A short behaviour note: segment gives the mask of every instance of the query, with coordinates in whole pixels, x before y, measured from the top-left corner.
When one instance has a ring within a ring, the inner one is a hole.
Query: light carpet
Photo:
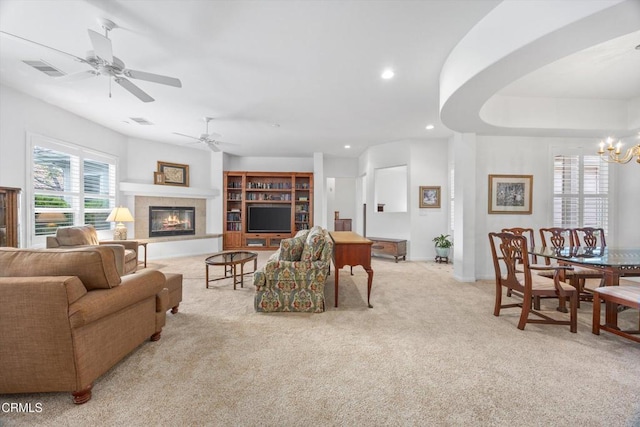
[[[350,277],[348,267],[340,270],[340,308],[334,308],[334,269],[326,285],[327,311],[320,314],[283,313],[273,314],[256,313],[253,308],[254,289],[248,276],[244,287],[234,290],[229,280],[218,281],[206,290],[203,256],[161,260],[149,264],[151,268],[184,273],[184,296],[178,315],[169,315],[159,342],[146,342],[94,383],[92,400],[83,405],[73,405],[69,392],[0,396],[0,403],[42,404],[42,412],[22,413],[0,412],[0,426],[37,425],[63,426],[142,425],[280,426],[318,425],[323,426],[640,426],[640,345],[605,332],[598,336],[591,334],[591,303],[582,303],[577,334],[570,334],[568,326],[528,325],[524,331],[517,330],[518,309],[505,309],[500,317],[493,316],[494,281],[462,283],[452,280],[452,266],[428,262],[401,262],[374,257],[373,310],[366,307],[366,273],[358,266]],[[620,314],[622,325],[638,324],[638,312],[631,309]],[[542,304],[553,315],[562,315],[554,310],[556,303],[549,299]],[[260,252],[259,265],[263,264],[270,253]]]

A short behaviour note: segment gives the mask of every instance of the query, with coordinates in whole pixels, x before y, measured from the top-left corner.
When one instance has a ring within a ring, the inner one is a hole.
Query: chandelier
[[[622,154],[622,144],[619,140],[614,146],[614,139],[610,137],[606,141],[607,145],[605,153],[605,141],[601,141],[598,153],[602,160],[611,163],[616,163],[625,164],[632,160],[636,156],[636,162],[640,164],[640,144],[637,144],[629,148]]]

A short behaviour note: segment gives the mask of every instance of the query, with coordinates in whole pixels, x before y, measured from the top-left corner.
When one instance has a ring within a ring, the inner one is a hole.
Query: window
[[[62,143],[34,135],[31,139],[31,162],[32,182],[31,195],[33,203],[33,226],[30,233],[34,244],[39,240],[44,241],[44,236],[54,234],[58,227],[76,225],[92,225],[98,230],[107,230],[111,228],[111,224],[105,221],[111,210],[115,206],[116,184],[116,161],[114,157],[90,151],[83,148]]]
[[[571,154],[573,155],[554,155],[554,201],[554,227],[572,228],[577,227],[601,227],[608,233],[609,199],[608,189],[609,177],[609,171],[608,164],[600,160],[599,156],[593,155]]]

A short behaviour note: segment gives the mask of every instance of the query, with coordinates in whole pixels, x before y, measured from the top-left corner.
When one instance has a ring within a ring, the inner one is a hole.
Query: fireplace
[[[149,206],[149,237],[177,236],[178,235],[195,235],[195,207],[156,206]]]

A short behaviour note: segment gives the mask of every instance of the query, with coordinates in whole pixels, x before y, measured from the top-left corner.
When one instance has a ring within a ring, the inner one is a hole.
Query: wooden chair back
[[[572,229],[573,235],[573,241],[576,246],[595,247],[606,247],[606,242],[604,228],[582,227]]]
[[[575,246],[572,229],[568,228],[553,227],[551,228],[541,228],[539,231],[543,247],[551,247],[556,248],[571,247]],[[552,264],[549,258],[545,257],[545,263],[548,265]]]
[[[530,228],[512,227],[514,228],[504,228],[500,231],[510,233],[517,235],[524,236],[527,240],[528,249],[535,247],[535,233],[534,229]],[[531,261],[533,264],[537,264],[537,256],[532,254],[531,255]]]
[[[527,243],[526,237],[507,232],[500,233],[489,233],[489,237],[496,280],[496,292],[501,292],[502,287],[518,291],[524,295],[531,295],[531,273],[529,267]],[[520,280],[516,275],[520,276]]]

